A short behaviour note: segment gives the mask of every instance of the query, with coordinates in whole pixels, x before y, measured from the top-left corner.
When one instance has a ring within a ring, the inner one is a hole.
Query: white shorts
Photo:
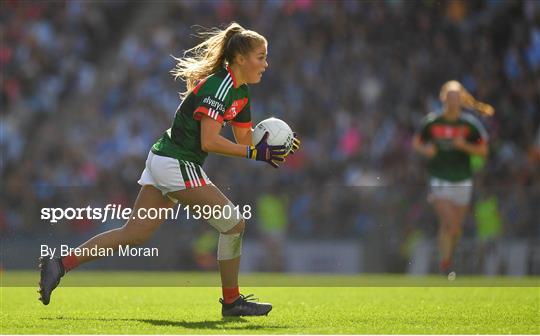
[[[468,205],[470,201],[472,196],[473,186],[472,180],[470,179],[465,180],[457,182],[452,182],[441,179],[435,177],[431,177],[430,182],[431,190],[427,200],[432,201],[438,199],[446,199],[452,201],[458,205],[463,206]]]
[[[157,155],[150,151],[147,158],[145,168],[138,182],[141,185],[152,185],[161,191],[163,195],[180,190],[194,188],[212,184],[201,166],[193,162],[178,160],[173,158]]]
[[[152,185],[158,189],[165,195],[174,202],[179,203],[176,199],[167,194],[176,191],[199,187],[212,184],[201,166],[195,163],[176,159],[155,154],[150,151],[146,161],[146,166],[138,182],[141,185]],[[242,218],[241,215],[233,211],[229,217],[211,218],[207,220],[209,224],[216,228],[219,232],[223,233],[228,231],[238,224]],[[234,205],[229,201],[228,205],[230,209],[234,209]]]

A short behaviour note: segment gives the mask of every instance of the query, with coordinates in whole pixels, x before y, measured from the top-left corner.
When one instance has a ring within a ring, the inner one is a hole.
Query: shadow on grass
[[[43,317],[42,320],[55,320],[78,321],[95,321],[108,322],[112,321],[114,322],[118,321],[131,322],[142,322],[157,326],[181,327],[188,329],[214,329],[221,330],[225,329],[236,330],[248,330],[271,329],[283,329],[288,327],[283,326],[263,325],[257,325],[255,320],[249,321],[240,317],[227,317],[220,320],[188,321],[158,320],[160,319],[140,319],[134,318],[130,319],[116,318],[118,319],[110,318],[84,318],[62,317],[58,317],[54,318],[50,317]],[[233,325],[238,323],[246,324],[241,326]]]

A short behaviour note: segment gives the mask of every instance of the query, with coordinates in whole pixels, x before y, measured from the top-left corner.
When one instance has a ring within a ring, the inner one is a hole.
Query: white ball
[[[284,145],[288,153],[291,150],[293,143],[294,136],[292,131],[288,124],[281,120],[276,118],[269,118],[262,121],[256,125],[253,132],[252,139],[254,145],[258,144],[266,132],[270,132],[267,141],[268,145]]]

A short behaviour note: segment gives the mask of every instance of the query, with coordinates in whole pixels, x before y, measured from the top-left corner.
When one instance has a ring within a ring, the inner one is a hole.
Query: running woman
[[[493,115],[494,111],[491,106],[477,101],[456,81],[449,81],[443,85],[440,94],[440,99],[443,104],[442,113],[430,113],[423,120],[420,128],[413,138],[413,146],[416,151],[427,158],[428,171],[430,175],[431,192],[428,199],[432,204],[438,218],[439,226],[438,240],[440,256],[440,272],[447,275],[452,272],[452,259],[456,245],[462,233],[462,227],[471,199],[473,183],[470,156],[475,155],[484,157],[488,156],[488,134],[480,121],[471,114],[462,112],[463,107],[477,110],[483,114],[489,116]]]
[[[233,206],[232,202],[209,180],[202,167],[208,152],[266,162],[276,168],[285,158],[288,150],[283,146],[271,146],[267,144],[268,132],[255,147],[252,143],[252,125],[248,84],[258,84],[267,66],[267,40],[255,31],[247,30],[233,22],[225,30],[213,29],[200,34],[207,39],[186,52],[182,58],[176,58],[177,64],[171,72],[173,76],[186,82],[187,91],[181,94],[183,101],[176,112],[172,125],[151,148],[146,161],[146,166],[138,182],[141,187],[133,208],[135,215],[140,208],[171,208],[178,202],[184,205],[193,205],[217,207]],[[254,316],[267,315],[272,308],[271,304],[254,302],[250,295],[246,296],[240,294],[238,284],[240,259],[245,220],[237,214],[229,219],[211,217],[207,222],[219,231],[219,239],[217,256],[222,284],[222,316]],[[147,219],[135,218],[129,220],[120,228],[101,233],[83,244],[78,248],[119,248],[119,246],[143,244],[162,223],[164,219]],[[52,291],[57,287],[62,276],[76,267],[98,257],[71,255],[56,259],[40,258],[40,299],[45,305],[49,304]],[[236,144],[219,134],[225,123],[231,124]],[[298,149],[299,141],[295,139],[291,153]]]

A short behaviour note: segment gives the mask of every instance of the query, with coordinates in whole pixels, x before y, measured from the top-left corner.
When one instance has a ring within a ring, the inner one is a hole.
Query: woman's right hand
[[[430,159],[434,157],[437,153],[437,147],[431,142],[423,142],[419,134],[415,134],[413,137],[412,144],[415,151],[424,156]]]
[[[428,158],[433,158],[437,153],[437,148],[434,144],[430,143],[423,145],[423,147],[422,154]]]

